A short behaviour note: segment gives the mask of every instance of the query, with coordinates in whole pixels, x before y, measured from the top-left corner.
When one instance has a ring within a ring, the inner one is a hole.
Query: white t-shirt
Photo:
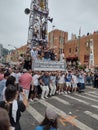
[[[60,56],[60,61],[64,61],[64,53],[61,53]]]
[[[38,86],[39,82],[38,84],[38,78],[41,76],[36,74],[33,76],[33,84],[36,86]]]
[[[78,84],[76,83],[78,83],[77,76],[73,75],[72,76],[72,83]]]
[[[62,84],[65,83],[65,75],[61,75],[59,78],[58,83]]]
[[[31,57],[35,60],[37,60],[38,53],[35,49],[35,52],[32,48],[31,53]]]

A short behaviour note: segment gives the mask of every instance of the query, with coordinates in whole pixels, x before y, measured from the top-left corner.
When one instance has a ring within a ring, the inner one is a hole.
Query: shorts
[[[23,89],[24,94],[26,95],[26,99],[28,99],[29,95],[29,90]]]
[[[38,86],[34,86],[34,92],[37,93],[38,93]]]
[[[72,86],[73,88],[77,88],[77,83],[73,83]]]
[[[71,87],[71,83],[70,82],[66,82],[66,86],[69,87]]]
[[[64,84],[59,84],[61,83],[58,84],[59,88],[63,88],[64,86]]]

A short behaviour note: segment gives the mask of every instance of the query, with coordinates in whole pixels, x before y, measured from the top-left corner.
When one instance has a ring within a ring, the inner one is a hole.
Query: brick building
[[[20,55],[23,54],[24,55],[25,54],[27,49],[27,45],[23,45],[25,46],[21,46],[20,48],[17,48],[11,52],[6,56],[6,61],[7,63],[11,61],[13,62],[17,62]]]
[[[93,34],[81,37],[79,37],[76,39],[67,41],[65,44],[65,48],[64,46],[65,52],[65,56],[67,61],[69,61],[73,62],[79,60],[82,65],[89,65],[90,55],[90,41],[93,40],[94,52],[94,64],[95,66],[98,65],[98,33],[95,33]]]
[[[61,30],[56,29],[52,31],[51,31],[48,36],[48,40],[49,44],[48,42],[50,48],[54,48],[55,52],[55,53],[57,56],[57,60],[59,60],[60,56],[61,53],[64,52],[67,63],[68,62],[74,64],[72,63],[76,63],[76,61],[80,61],[81,65],[89,65],[90,53],[91,49],[90,51],[90,41],[93,40],[94,52],[94,65],[97,66],[98,66],[98,32],[97,32],[93,34],[89,34],[86,36],[84,36],[76,38],[75,34],[73,38],[71,39],[73,40],[68,40],[68,32],[65,32]],[[17,57],[19,57],[20,54],[24,54],[26,53],[27,45],[25,45],[21,47],[14,51],[14,52],[11,57],[12,61],[16,61]]]
[[[70,40],[68,40],[68,33],[61,30],[56,29],[52,31],[49,34],[49,44],[50,48],[54,48],[58,58],[59,60],[59,57],[60,53],[64,51],[66,60],[67,62],[71,62],[72,64],[76,62],[76,60],[77,62],[78,60],[81,65],[89,65],[90,55],[90,41],[93,40],[94,52],[94,65],[97,66],[98,66],[98,32],[94,32],[93,34],[89,34],[89,32],[86,36],[78,37],[77,39],[75,35],[72,36],[74,37]]]
[[[60,55],[63,51],[64,52],[65,43],[67,42],[68,38],[68,32],[65,32],[61,30],[56,29],[52,31],[51,31],[48,36],[49,46],[50,48],[54,48],[55,49],[55,53],[57,56],[58,61],[60,57]]]

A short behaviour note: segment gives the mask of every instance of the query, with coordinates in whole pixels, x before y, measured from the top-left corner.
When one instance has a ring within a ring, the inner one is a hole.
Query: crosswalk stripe
[[[82,97],[86,99],[88,99],[92,101],[98,102],[98,100],[90,98],[91,97],[87,97],[83,95],[75,94],[76,95],[80,97]]]
[[[85,93],[86,95],[96,98],[98,98],[97,95],[93,95],[89,93]]]
[[[59,109],[47,102],[43,100],[40,100],[39,102],[46,107],[50,107],[55,110],[58,115],[63,117],[66,118],[70,116],[68,115],[63,111]],[[77,126],[75,127],[77,127],[81,130],[93,130],[93,129],[84,124],[76,119],[73,119],[73,122],[74,120],[76,124],[77,122]]]
[[[80,99],[78,99],[74,97],[67,95],[62,95],[71,99],[73,99],[83,103],[87,105],[89,105],[94,108],[98,109],[98,106],[94,105],[91,105],[91,104]]]
[[[91,105],[91,107],[98,109],[98,106],[94,105]]]
[[[43,116],[31,106],[29,105],[27,108],[27,110],[39,123],[43,121],[42,120],[44,119],[44,116]]]
[[[84,113],[90,116],[91,117],[92,117],[97,120],[98,120],[98,115],[94,114],[93,113],[89,111],[85,111]]]
[[[94,92],[89,92],[87,93],[93,94],[97,96],[98,96],[98,92],[97,94],[95,90]]]
[[[66,105],[70,105],[70,103],[58,97],[54,96],[51,98],[54,99]]]
[[[71,96],[67,95],[62,95],[71,99],[73,99],[83,103],[87,105],[91,105],[89,103],[85,101]]]

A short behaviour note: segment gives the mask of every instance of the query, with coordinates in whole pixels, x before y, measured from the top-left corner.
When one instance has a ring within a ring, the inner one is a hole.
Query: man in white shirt
[[[31,51],[31,56],[33,61],[36,61],[38,58],[38,50],[37,52],[36,47],[33,47]]]
[[[77,88],[77,82],[78,84],[77,76],[74,74],[76,73],[72,74],[72,92],[76,92]]]
[[[33,81],[34,93],[34,100],[38,99],[37,98],[38,90],[39,85],[39,81],[38,80],[40,76],[38,72],[36,71],[34,75],[33,76]]]
[[[59,89],[58,92],[59,94],[63,94],[64,92],[64,88],[65,80],[65,76],[63,72],[60,72],[58,78]]]

